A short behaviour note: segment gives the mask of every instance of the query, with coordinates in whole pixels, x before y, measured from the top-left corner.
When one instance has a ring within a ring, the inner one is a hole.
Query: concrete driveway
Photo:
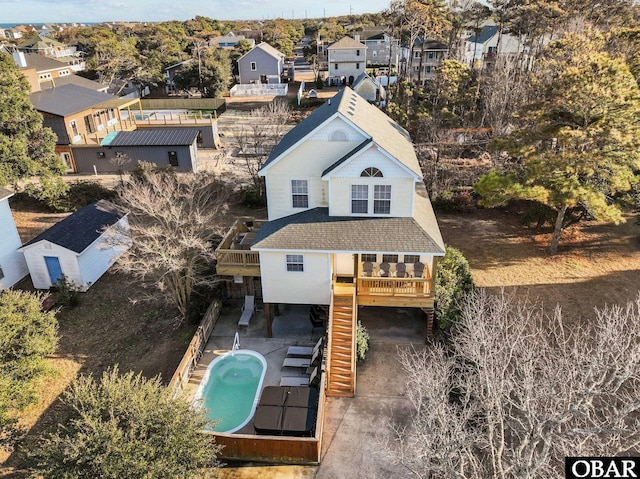
[[[355,398],[328,398],[323,440],[322,461],[319,466],[279,466],[229,465],[220,471],[220,479],[246,479],[250,478],[271,479],[305,479],[309,478],[324,479],[367,479],[408,478],[413,476],[405,469],[392,464],[380,454],[380,439],[389,432],[388,421],[403,423],[408,420],[408,403],[404,396],[405,386],[405,377],[397,358],[397,348],[413,346],[419,348],[424,347],[425,328],[424,319],[417,310],[394,308],[369,308],[360,308],[359,317],[371,335],[370,350],[366,361],[357,368],[357,389]]]

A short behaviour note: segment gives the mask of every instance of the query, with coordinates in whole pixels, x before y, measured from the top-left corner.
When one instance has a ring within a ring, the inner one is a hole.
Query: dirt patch
[[[615,303],[622,304],[637,297],[640,282],[640,227],[634,217],[629,216],[626,223],[617,226],[598,222],[585,222],[572,226],[563,232],[558,255],[552,256],[548,254],[551,233],[550,229],[539,231],[522,227],[519,218],[512,213],[496,210],[482,209],[470,214],[438,214],[438,219],[445,242],[461,250],[470,263],[476,284],[486,288],[515,287],[518,293],[543,302],[548,309],[559,303],[566,315],[576,318],[592,315],[594,307]]]

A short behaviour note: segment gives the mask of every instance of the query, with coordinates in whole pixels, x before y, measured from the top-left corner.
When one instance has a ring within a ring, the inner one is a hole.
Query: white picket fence
[[[230,91],[230,96],[286,96],[288,92],[288,84],[238,84],[232,87]]]

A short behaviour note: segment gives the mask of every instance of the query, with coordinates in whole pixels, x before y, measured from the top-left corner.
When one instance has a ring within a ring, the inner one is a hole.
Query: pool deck
[[[235,332],[239,333],[240,349],[249,349],[261,353],[267,361],[267,369],[263,383],[263,387],[270,386],[278,386],[283,376],[301,376],[305,371],[299,368],[282,368],[288,347],[294,345],[313,346],[324,332],[322,328],[314,328],[309,320],[309,306],[289,305],[281,307],[281,315],[274,320],[272,328],[273,338],[265,338],[266,324],[263,311],[256,311],[248,327],[238,327],[237,323],[241,315],[240,302],[230,301],[223,306],[222,313],[216,324],[206,345],[202,356],[185,390],[187,399],[192,399],[206,369],[215,358],[228,352],[232,348]],[[256,434],[251,421],[247,426],[236,432],[247,434]]]

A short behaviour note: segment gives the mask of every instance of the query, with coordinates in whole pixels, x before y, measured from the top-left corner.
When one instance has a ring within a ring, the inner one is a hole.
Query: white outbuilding
[[[130,244],[127,237],[128,223],[126,215],[113,204],[105,200],[101,200],[77,211],[33,239],[20,248],[25,257],[34,287],[38,289],[49,289],[65,276],[67,281],[72,282],[82,290],[86,290],[102,276]]]
[[[10,208],[8,199],[14,194],[10,190],[0,187],[0,290],[11,287],[17,282],[28,274],[27,266],[22,252],[18,251],[22,244]]]

